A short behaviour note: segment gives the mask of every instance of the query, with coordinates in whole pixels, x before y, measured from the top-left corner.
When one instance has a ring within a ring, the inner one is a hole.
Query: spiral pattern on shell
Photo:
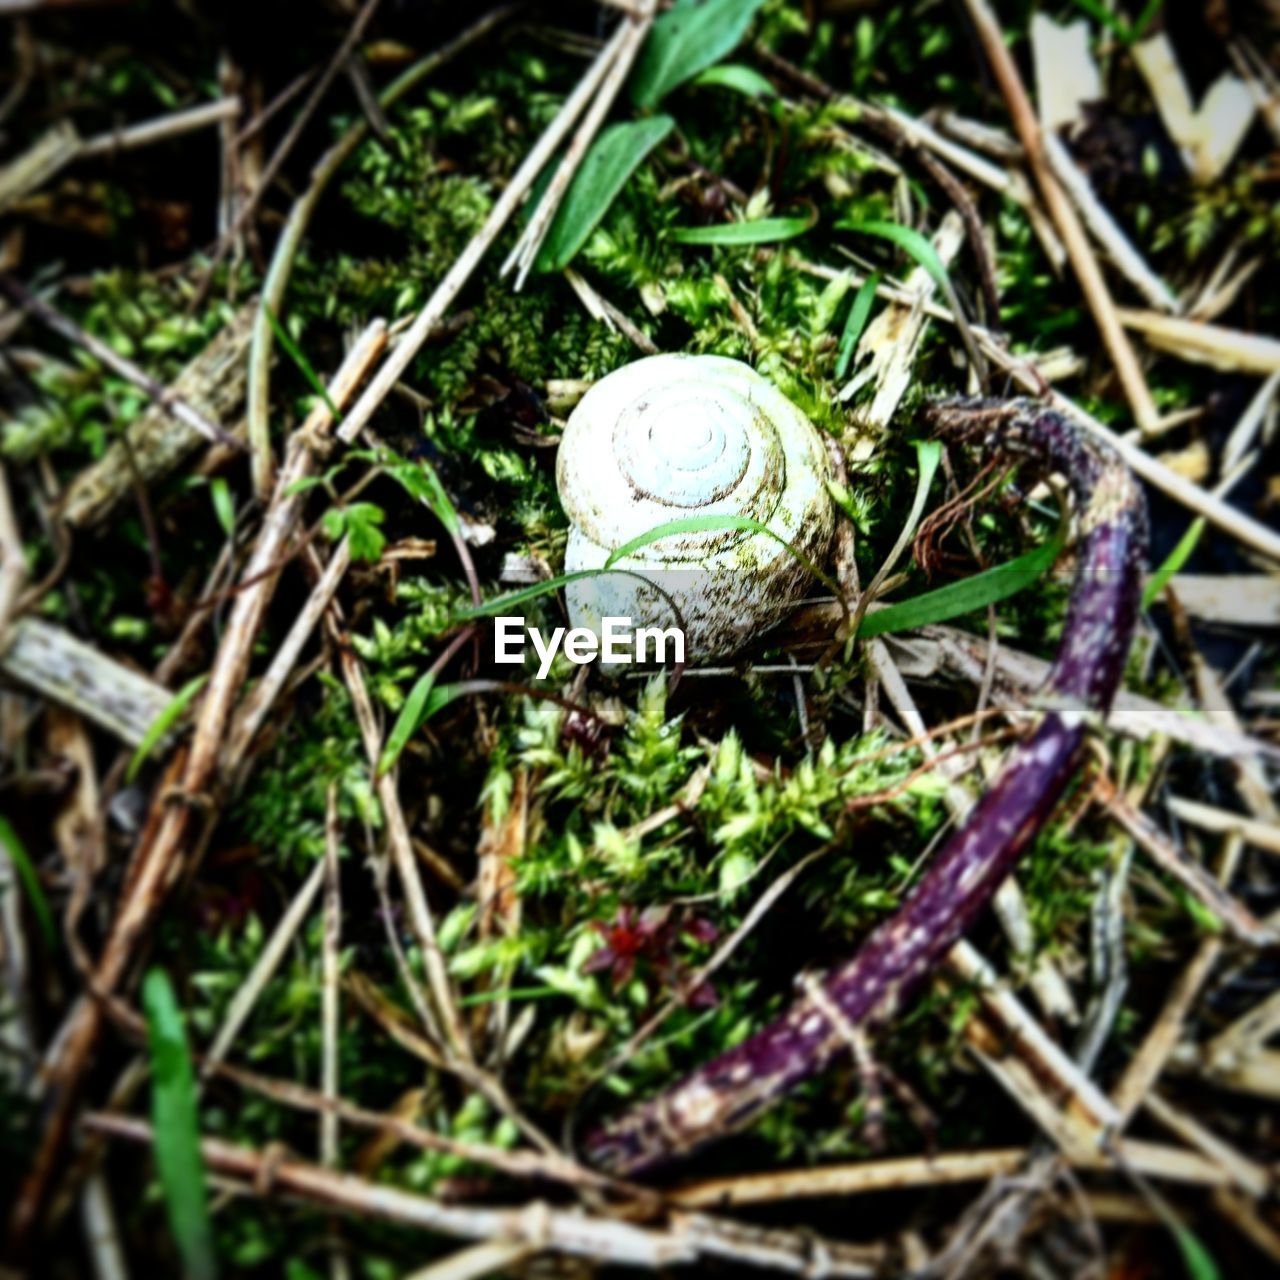
[[[835,522],[825,483],[831,471],[821,436],[807,418],[773,384],[745,364],[721,357],[670,354],[646,358],[621,368],[592,386],[570,417],[559,450],[556,481],[571,525],[565,571],[602,568],[612,551],[668,523],[686,517],[747,517],[768,527],[777,537],[744,528],[717,527],[673,532],[643,546],[616,566],[644,575],[656,590],[628,576],[613,574],[572,584],[567,594],[573,624],[597,629],[602,615],[631,617],[637,625],[683,625],[691,661],[726,656],[782,617],[804,592],[809,574],[778,538],[814,561],[823,557]]]

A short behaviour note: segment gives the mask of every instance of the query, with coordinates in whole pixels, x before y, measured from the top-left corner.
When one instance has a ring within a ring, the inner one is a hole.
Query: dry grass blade
[[[1129,309],[1119,309],[1117,315],[1126,327],[1141,333],[1151,345],[1194,363],[1202,363],[1225,371],[1270,376],[1280,371],[1280,340],[1268,336],[1228,329],[1194,320]]]
[[[1276,942],[1276,935],[1225,890],[1222,884],[1184,850],[1172,842],[1151,820],[1134,808],[1108,784],[1099,784],[1104,804],[1124,829],[1155,863],[1175,879],[1229,929],[1236,938],[1252,946],[1267,946]]]
[[[1189,799],[1175,796],[1169,799],[1168,804],[1171,813],[1182,821],[1206,831],[1219,834],[1240,833],[1252,846],[1280,856],[1280,825],[1270,821],[1262,821]]]
[[[277,971],[289,947],[310,913],[325,878],[326,864],[321,860],[315,866],[284,912],[262,949],[247,977],[230,1002],[220,1025],[203,1057],[203,1071],[206,1075],[223,1061],[267,986]]]
[[[964,0],[1008,105],[1015,127],[1055,225],[1061,236],[1104,343],[1111,355],[1137,425],[1145,432],[1156,429],[1160,417],[1135,353],[1121,325],[1107,285],[1078,218],[1046,160],[1041,129],[998,19],[987,0]]]
[[[86,139],[81,145],[76,158],[108,155],[170,140],[190,132],[235,119],[240,113],[241,103],[238,97],[228,96],[217,100]]]

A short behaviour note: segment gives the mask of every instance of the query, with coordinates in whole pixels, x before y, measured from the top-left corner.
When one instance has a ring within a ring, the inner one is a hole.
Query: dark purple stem
[[[630,1174],[656,1165],[747,1124],[803,1080],[819,1072],[850,1045],[851,1028],[872,1030],[892,1020],[913,990],[969,928],[1054,810],[1076,769],[1089,717],[1107,712],[1120,682],[1138,613],[1146,539],[1146,503],[1132,474],[1110,447],[1086,438],[1062,416],[1028,401],[948,400],[929,405],[924,417],[937,434],[951,441],[973,441],[994,456],[1029,459],[1042,472],[1058,472],[1069,482],[1078,510],[1077,567],[1062,640],[1048,683],[1051,706],[1031,736],[1021,744],[899,910],[869,936],[859,951],[776,1021],[661,1094],[593,1133],[586,1143],[590,1160],[613,1173]]]

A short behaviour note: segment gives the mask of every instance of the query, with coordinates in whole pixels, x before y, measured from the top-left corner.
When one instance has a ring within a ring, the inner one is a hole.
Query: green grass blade
[[[839,585],[807,556],[786,539],[765,524],[750,517],[728,514],[719,515],[709,514],[680,518],[655,526],[615,549],[606,560],[605,569],[611,569],[620,561],[646,546],[663,538],[683,533],[717,530],[739,530],[765,535],[776,541],[813,576],[842,600],[844,595]]]
[[[865,221],[843,221],[837,224],[837,229],[875,236],[890,241],[909,255],[924,269],[947,296],[951,297],[952,287],[947,270],[932,244],[925,236],[911,228],[887,221],[869,220]]]
[[[1164,6],[1164,0],[1149,0],[1131,27],[1128,39],[1130,43],[1135,43],[1143,39],[1148,28]]]
[[[602,131],[593,143],[556,212],[537,257],[536,268],[542,272],[558,271],[568,266],[601,221],[630,177],[651,151],[670,133],[676,122],[669,116],[664,115],[638,121],[616,124]]]
[[[1105,26],[1121,39],[1126,40],[1130,38],[1131,30],[1127,22],[1112,12],[1099,0],[1073,0],[1076,7],[1082,10]]]
[[[1147,610],[1157,600],[1168,583],[1185,565],[1190,558],[1206,528],[1206,520],[1198,516],[1188,527],[1185,533],[1167,557],[1151,576],[1143,592],[1142,607]]]
[[[378,764],[377,773],[379,777],[393,768],[405,747],[423,723],[425,710],[436,679],[436,673],[428,671],[416,681],[402,707],[386,743]]]
[[[341,414],[332,399],[325,384],[307,358],[291,337],[272,308],[264,304],[264,310],[275,336],[291,359],[299,369],[308,383],[326,406],[335,425],[341,422]]]
[[[792,239],[807,232],[814,224],[814,218],[786,217],[769,217],[704,227],[680,227],[672,229],[671,236],[677,243],[696,245],[740,246],[773,243]]]
[[[1061,551],[1065,539],[1060,532],[1041,546],[1010,561],[951,584],[866,614],[861,621],[857,637],[864,639],[887,633],[914,630],[924,626],[945,622],[969,614],[1010,597],[1031,585],[1050,569]]]
[[[180,1009],[165,971],[152,968],[143,983],[143,1003],[148,1029],[152,1077],[152,1108],[155,1160],[173,1235],[183,1259],[186,1275],[194,1280],[214,1280],[217,1272],[206,1190],[205,1171],[199,1143],[196,1087]]]
[[[841,336],[836,371],[836,380],[843,380],[846,376],[856,348],[866,325],[882,277],[879,272],[873,272],[863,283],[853,301]]]
[[[463,1008],[472,1007],[507,999],[514,1001],[557,997],[565,994],[557,988],[549,986],[540,987],[523,987],[501,988],[473,993],[459,998],[458,1005]]]
[[[772,98],[777,96],[777,91],[769,80],[753,67],[743,64],[729,63],[710,67],[695,78],[693,83],[700,87],[721,87],[729,89],[751,98]]]
[[[915,442],[917,454],[918,477],[916,494],[908,521],[908,526],[913,533],[923,511],[935,475],[940,464],[942,453],[941,441],[935,440],[919,440]]]
[[[488,601],[459,610],[456,615],[459,620],[464,621],[494,616],[554,592],[572,583],[601,575],[605,570],[592,569],[565,573]]]
[[[236,518],[234,504],[227,480],[222,476],[215,476],[210,482],[210,492],[215,514],[220,526],[229,539],[234,536]]]
[[[153,750],[175,724],[207,681],[208,673],[192,678],[176,693],[156,717],[146,731],[127,767],[125,778],[127,783],[131,783]]]
[[[626,558],[643,548],[666,537],[687,533],[722,530],[727,531],[763,531],[777,538],[768,528],[752,518],[730,514],[706,514],[678,518],[653,527],[614,549],[605,562],[605,569],[611,569],[621,560]]]
[[[35,868],[19,836],[7,819],[0,815],[0,844],[9,858],[26,895],[41,932],[51,950],[56,947],[57,939],[53,917]]]
[[[1174,1233],[1189,1280],[1221,1280],[1221,1272],[1215,1261],[1199,1238],[1187,1228],[1179,1226]]]

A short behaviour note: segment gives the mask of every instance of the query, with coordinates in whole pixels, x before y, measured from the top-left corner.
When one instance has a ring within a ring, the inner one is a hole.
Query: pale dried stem
[[[0,168],[0,212],[5,212],[12,206],[45,185],[79,154],[81,143],[74,126],[68,121],[63,121],[49,129],[22,153]]]
[[[317,862],[281,917],[228,1006],[221,1023],[204,1057],[203,1071],[206,1076],[223,1061],[237,1036],[254,1009],[264,989],[274,976],[289,947],[308,916],[324,882],[325,861]]]
[[[164,685],[115,660],[65,630],[36,617],[26,616],[14,622],[6,638],[8,647],[0,654],[0,673],[32,689],[54,703],[73,710],[133,748],[138,746],[173,696]]]
[[[200,129],[234,119],[240,113],[241,103],[237,96],[226,96],[211,102],[175,112],[144,122],[91,137],[82,143],[75,158],[109,155],[169,140]]]
[[[1171,813],[1182,821],[1205,831],[1216,834],[1239,833],[1252,845],[1271,854],[1280,855],[1280,824],[1251,818],[1214,806],[1176,796],[1169,799],[1168,806]]]
[[[1216,936],[1205,939],[1174,984],[1164,1005],[1112,1093],[1123,1127],[1148,1095],[1162,1073],[1178,1041],[1183,1025],[1203,985],[1222,954],[1223,940]],[[1243,850],[1243,840],[1233,835],[1226,842],[1218,870],[1219,883],[1226,884],[1232,879]]]
[[[1143,1098],[1144,1109],[1163,1126],[1225,1171],[1233,1184],[1256,1197],[1266,1196],[1271,1186],[1271,1176],[1266,1168],[1245,1156],[1220,1137],[1209,1130],[1194,1117],[1176,1107],[1154,1089]]]
[[[961,941],[947,954],[948,968],[960,979],[978,991],[986,1014],[997,1022],[1016,1046],[1017,1056],[1034,1070],[1037,1079],[1050,1082],[1061,1099],[1064,1122],[1093,1142],[1119,1118],[1112,1103],[1043,1027],[1000,979],[992,966],[969,942]]]
[[[286,1107],[322,1117],[331,1113],[349,1128],[390,1135],[406,1145],[418,1149],[443,1153],[522,1179],[547,1180],[570,1187],[598,1190],[626,1190],[625,1184],[619,1184],[555,1152],[514,1151],[491,1145],[451,1137],[397,1115],[368,1109],[337,1096],[331,1097],[291,1081],[280,1080],[226,1064],[215,1069],[218,1076]]]
[[[323,926],[321,1024],[321,1092],[327,1103],[331,1103],[339,1096],[340,1008],[340,955],[342,915],[339,856],[340,830],[337,783],[331,783],[326,794],[325,852],[323,863],[325,888]],[[339,1115],[330,1105],[320,1117],[320,1163],[329,1170],[339,1167]],[[350,1274],[347,1260],[336,1246],[330,1251],[330,1280],[342,1280]]]
[[[1254,444],[1266,421],[1267,415],[1280,387],[1280,369],[1265,379],[1227,438],[1219,464],[1220,471],[1225,474],[1231,472],[1243,459]]]
[[[1219,1188],[1213,1193],[1212,1200],[1213,1207],[1276,1266],[1280,1266],[1280,1234],[1273,1225],[1264,1218],[1256,1199],[1250,1200],[1243,1195],[1226,1188]]]
[[[202,791],[215,767],[233,701],[242,689],[257,632],[277,582],[284,552],[297,527],[306,495],[297,486],[313,472],[316,451],[333,423],[327,403],[318,403],[290,439],[288,454],[251,555],[242,574],[242,582],[250,584],[237,594],[201,705],[193,737],[186,789],[190,792]],[[349,401],[386,344],[386,326],[377,319],[369,325],[347,355],[329,387],[329,400],[340,410]]]
[[[203,1139],[200,1147],[207,1167],[214,1173],[235,1180],[250,1194],[276,1193],[319,1207],[465,1239],[516,1243],[609,1263],[658,1269],[714,1256],[800,1275],[813,1275],[814,1254],[821,1252],[826,1277],[871,1277],[883,1259],[882,1249],[829,1243],[801,1233],[755,1229],[694,1214],[673,1214],[667,1228],[651,1228],[533,1201],[518,1208],[464,1206],[442,1202],[293,1159],[277,1161],[217,1139]],[[97,1113],[85,1118],[89,1132],[149,1145],[155,1139],[150,1125],[124,1117]]]
[[[534,1256],[536,1250],[524,1243],[487,1242],[471,1246],[411,1273],[405,1280],[478,1280],[482,1277],[501,1274]]]
[[[13,637],[12,633],[16,606],[29,577],[21,533],[13,506],[6,468],[0,461],[0,655],[11,648]]]
[[[1102,803],[1126,832],[1151,858],[1154,863],[1177,881],[1212,913],[1239,940],[1253,946],[1265,946],[1276,942],[1276,937],[1243,904],[1229,894],[1223,885],[1198,862],[1166,836],[1155,823],[1121,796],[1109,782],[1103,780],[1098,783]]]
[[[205,273],[205,288],[238,235],[245,229],[256,210],[260,200],[273,183],[304,130],[375,13],[380,0],[365,0],[363,7],[357,12],[341,42],[296,116],[237,210],[235,219],[219,241]],[[255,470],[255,481],[259,494],[265,498],[270,489],[269,476],[258,475]],[[254,456],[255,467],[259,460]]]
[[[814,1168],[721,1177],[676,1188],[668,1197],[676,1203],[693,1207],[720,1208],[812,1198],[842,1197],[898,1189],[948,1185],[1016,1174],[1027,1166],[1028,1152],[1023,1146],[925,1156],[912,1156]],[[1219,1163],[1179,1147],[1129,1139],[1118,1145],[1126,1164],[1149,1176],[1192,1185],[1221,1186],[1229,1183],[1229,1176]],[[1073,1168],[1087,1171],[1110,1172],[1115,1163],[1102,1152],[1075,1155],[1069,1160]]]
[[[1280,990],[1255,1005],[1217,1034],[1204,1046],[1203,1055],[1211,1070],[1230,1066],[1249,1056],[1280,1030]]]
[[[437,941],[434,917],[428,902],[399,797],[395,771],[387,771],[377,776],[376,792],[383,811],[387,843],[405,896],[410,926],[419,946],[435,1008],[426,1030],[435,1040],[443,1040],[466,1062],[472,1057],[448,972]],[[382,735],[359,662],[345,647],[339,655],[341,674],[349,692],[371,772],[378,774],[383,747]]]
[[[1007,45],[999,22],[987,0],[964,0],[992,68],[1008,105],[1013,123],[1050,214],[1063,242],[1103,341],[1110,354],[1138,427],[1145,433],[1156,430],[1160,417],[1134,350],[1122,326],[1102,272],[1080,220],[1049,165],[1044,149],[1042,132],[1020,74]]]
[[[1114,447],[1132,470],[1148,483],[1256,551],[1280,562],[1280,534],[1189,480],[1133,442],[1121,436],[1060,392],[1050,391],[1050,405]],[[1044,389],[1033,362],[1003,350],[993,334],[979,326],[970,326],[988,358],[1027,391],[1039,396]],[[948,308],[926,301],[921,308],[930,316],[955,324],[955,316]],[[806,272],[829,279],[846,273],[793,258]],[[881,284],[876,296],[899,302],[910,302],[909,296],[897,287]],[[866,280],[866,273],[851,272],[854,284]]]
[[[86,1181],[80,1197],[81,1220],[83,1225],[86,1246],[91,1259],[95,1280],[128,1280],[129,1274],[126,1264],[120,1231],[106,1178],[101,1172],[94,1172]]]
[[[1142,333],[1149,344],[1189,362],[1203,364],[1223,371],[1268,376],[1280,371],[1280,340],[1265,334],[1251,333],[1208,324],[1198,320],[1164,315],[1154,312],[1122,308],[1116,314],[1124,326]]]
[[[267,669],[237,710],[229,731],[223,757],[224,767],[239,767],[257,734],[295,668],[302,651],[329,605],[350,564],[349,544],[345,536],[332,553],[324,570]]]

